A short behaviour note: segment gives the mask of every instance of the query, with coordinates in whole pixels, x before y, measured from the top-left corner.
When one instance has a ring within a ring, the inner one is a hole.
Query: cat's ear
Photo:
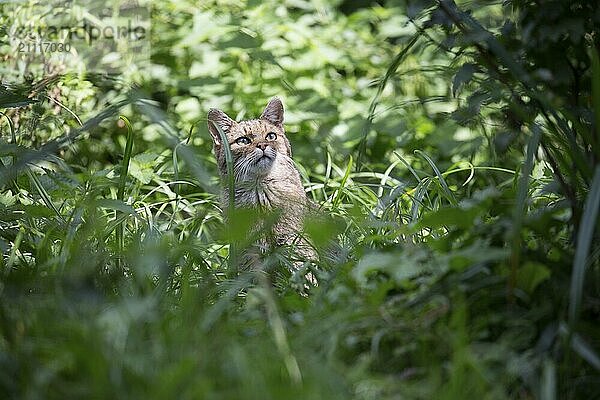
[[[232,126],[235,125],[235,121],[234,121],[222,111],[217,109],[211,108],[208,113],[208,125],[209,131],[212,137],[214,142],[217,146],[221,145],[221,137],[219,133],[219,128],[225,133],[229,132]]]
[[[283,118],[284,110],[283,105],[281,101],[278,97],[273,97],[269,102],[259,118],[268,121],[277,126],[282,126],[283,122]]]

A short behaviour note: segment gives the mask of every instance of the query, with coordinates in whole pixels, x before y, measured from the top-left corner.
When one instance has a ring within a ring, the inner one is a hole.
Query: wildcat
[[[284,119],[284,108],[280,99],[276,97],[270,100],[259,118],[236,122],[219,109],[210,109],[208,116],[208,128],[213,140],[213,149],[223,183],[222,199],[223,209],[227,210],[230,203],[230,193],[225,184],[228,178],[225,150],[224,146],[229,146],[232,155],[234,191],[233,208],[248,208],[263,212],[275,212],[278,216],[267,233],[257,238],[253,245],[260,250],[245,249],[241,268],[260,268],[260,254],[264,253],[274,245],[295,245],[297,254],[306,259],[315,259],[315,253],[309,243],[298,234],[302,229],[303,221],[312,206],[306,195],[297,169],[291,157],[291,145],[285,134],[283,123]],[[219,129],[224,133],[228,143],[223,143]],[[297,269],[303,264],[295,261],[293,269]],[[261,220],[254,231],[261,231]]]

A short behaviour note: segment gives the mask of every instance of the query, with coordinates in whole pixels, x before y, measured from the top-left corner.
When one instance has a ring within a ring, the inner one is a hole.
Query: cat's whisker
[[[251,165],[251,159],[247,157],[243,158],[239,158],[234,165],[234,176],[236,181],[241,182],[239,181],[244,181],[247,179],[249,170]]]
[[[235,175],[235,181],[238,182],[244,181],[246,177],[246,169],[245,164],[242,164],[236,172]]]

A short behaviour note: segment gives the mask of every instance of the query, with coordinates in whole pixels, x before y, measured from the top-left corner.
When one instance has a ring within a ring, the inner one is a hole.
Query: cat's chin
[[[274,162],[274,158],[272,158],[266,155],[264,155],[258,159],[255,163],[256,172],[259,174],[266,174],[271,168]]]

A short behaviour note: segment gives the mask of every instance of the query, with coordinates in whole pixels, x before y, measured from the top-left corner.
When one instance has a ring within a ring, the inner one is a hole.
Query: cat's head
[[[236,122],[219,109],[210,109],[208,116],[208,127],[214,142],[214,151],[221,174],[226,175],[226,164],[224,146],[229,146],[232,154],[234,173],[236,180],[243,180],[258,176],[267,175],[270,170],[276,163],[278,157],[287,159],[291,158],[291,148],[283,127],[283,117],[284,109],[281,100],[276,97],[271,99],[258,119]],[[224,133],[227,143],[223,143],[219,129]]]

